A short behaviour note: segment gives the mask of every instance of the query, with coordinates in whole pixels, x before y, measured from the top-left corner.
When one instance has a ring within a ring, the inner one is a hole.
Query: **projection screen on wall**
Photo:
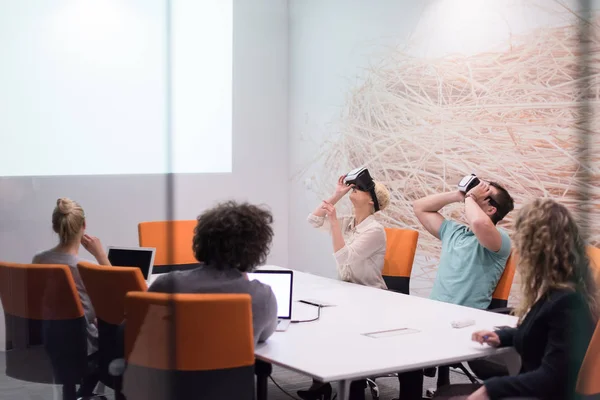
[[[34,0],[4,1],[0,15],[0,48],[3,56],[0,65],[0,177],[25,176],[188,173],[226,173],[232,170],[232,0],[173,0],[168,3],[164,0],[56,0],[49,2]],[[171,120],[172,135],[168,137],[167,123]]]

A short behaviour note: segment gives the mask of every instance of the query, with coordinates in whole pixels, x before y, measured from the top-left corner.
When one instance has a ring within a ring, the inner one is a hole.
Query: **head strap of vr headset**
[[[355,185],[359,190],[370,193],[372,200],[373,200],[375,212],[379,211],[380,207],[375,191],[375,183],[370,174],[367,168],[362,168],[356,175],[355,179],[353,181]]]
[[[380,209],[379,203],[376,194],[375,189],[375,185],[373,182],[373,184],[369,190],[369,192],[371,195],[374,205],[375,212],[378,212]]]

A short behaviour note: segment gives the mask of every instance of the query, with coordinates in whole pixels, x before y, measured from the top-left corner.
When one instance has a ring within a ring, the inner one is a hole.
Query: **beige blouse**
[[[372,287],[387,289],[382,274],[386,249],[386,234],[383,226],[371,215],[356,226],[354,217],[347,217],[338,219],[342,230],[345,246],[334,254],[340,278],[345,281]],[[322,229],[330,232],[331,228],[328,220],[324,217],[318,217],[311,213],[308,217],[308,221],[313,227]]]

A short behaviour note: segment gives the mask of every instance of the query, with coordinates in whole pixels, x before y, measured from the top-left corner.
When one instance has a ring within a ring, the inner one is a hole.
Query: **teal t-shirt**
[[[430,299],[481,309],[487,309],[491,301],[493,293],[502,274],[511,251],[511,243],[508,235],[504,230],[499,229],[502,239],[501,249],[497,252],[490,251],[480,244],[474,233],[467,226],[445,219],[438,234],[442,242],[442,248],[438,270]]]

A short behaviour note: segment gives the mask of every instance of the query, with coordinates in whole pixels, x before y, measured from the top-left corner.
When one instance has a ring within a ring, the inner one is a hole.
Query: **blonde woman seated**
[[[373,181],[367,169],[360,169],[339,178],[335,192],[328,200],[323,202],[308,218],[309,223],[316,228],[322,228],[328,230],[332,236],[334,254],[338,273],[342,280],[349,282],[382,289],[387,289],[382,274],[386,249],[386,234],[384,228],[374,217],[375,213],[386,208],[390,201],[390,194],[383,184]],[[301,398],[307,400],[312,399],[327,400],[331,398],[332,390],[330,385],[314,381],[312,386],[309,390],[297,392]],[[335,206],[349,191],[353,209],[353,216],[338,219]],[[353,382],[350,388],[350,400],[361,400],[365,398],[364,390],[366,386],[366,382],[362,380]]]
[[[390,201],[390,194],[383,184],[373,181],[367,169],[363,170],[354,176],[343,176],[339,178],[335,192],[331,198],[322,202],[308,218],[309,223],[316,228],[323,228],[330,232],[332,238],[335,261],[340,278],[345,281],[372,287],[387,289],[382,276],[386,246],[386,236],[384,228],[374,217],[375,213],[386,208]],[[353,216],[338,219],[335,206],[349,191],[353,208]]]
[[[58,234],[59,242],[56,246],[49,250],[41,252],[34,256],[32,263],[37,264],[63,264],[69,266],[82,304],[87,324],[87,331],[88,353],[91,363],[95,362],[97,348],[98,334],[95,312],[76,265],[80,262],[79,252],[81,245],[94,256],[100,265],[110,265],[107,255],[99,239],[86,233],[86,221],[83,208],[76,202],[67,198],[59,198],[52,214],[52,225],[54,232]],[[90,396],[97,382],[97,377],[88,376],[81,385],[78,396]]]

